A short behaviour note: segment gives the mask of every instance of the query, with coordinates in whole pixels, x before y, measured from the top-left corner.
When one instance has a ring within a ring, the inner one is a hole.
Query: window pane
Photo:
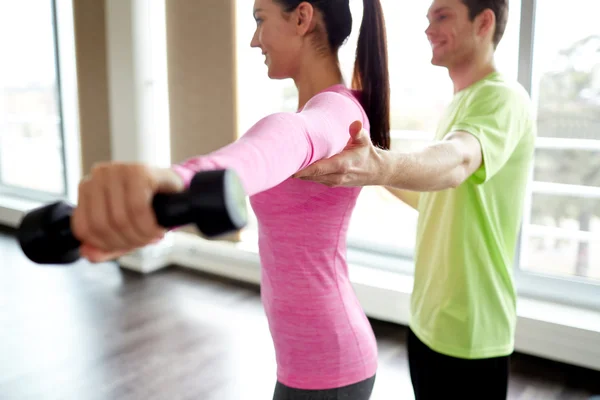
[[[522,268],[529,272],[562,277],[582,277],[600,283],[600,270],[598,266],[600,262],[600,240],[580,241],[571,237],[559,237],[539,233],[530,235],[524,242]]]
[[[521,258],[521,267],[527,270],[567,276],[576,276],[600,279],[600,198],[579,198],[575,196],[563,196],[544,194],[534,194],[532,201],[530,224],[524,230],[525,235]]]
[[[418,215],[416,211],[399,200],[384,189],[376,187],[364,187],[359,197],[349,228],[348,237],[350,244],[365,250],[371,250],[396,255],[411,256],[415,245],[416,224]]]
[[[588,232],[600,234],[600,198],[588,198],[572,196],[545,194],[534,194],[532,200],[531,215],[531,219],[530,223],[539,226],[543,226],[557,228],[573,232]]]
[[[52,5],[52,1],[28,0],[0,0],[0,52],[3,56],[0,66],[0,185],[11,186],[61,194],[64,193],[63,155],[59,108]]]
[[[543,77],[540,83],[540,96],[538,116],[538,129],[540,137],[563,138],[591,140],[600,140],[600,91],[597,99],[583,99],[571,93],[565,86],[570,85],[567,81],[575,77],[559,77],[549,74]],[[582,85],[591,85],[592,81],[582,83]],[[580,89],[585,93],[589,87]],[[598,73],[600,79],[600,67]],[[598,49],[600,55],[600,45]]]
[[[535,163],[534,180],[537,181],[576,185],[600,187],[600,141],[598,141],[598,150],[558,149],[548,149],[544,148],[536,150],[535,159]]]
[[[0,171],[2,171],[2,184],[10,186],[21,187],[55,193],[62,193],[63,183],[61,149],[60,142],[56,139],[60,137],[59,126],[55,124],[22,123],[9,125],[7,132],[2,138],[0,145],[2,151],[0,159]],[[32,160],[38,160],[31,166]]]
[[[558,3],[538,1],[536,12],[536,27],[534,36],[533,69],[534,82],[537,83],[537,94],[539,109],[539,135],[545,137],[556,137],[600,140],[600,27],[597,22],[597,15],[600,10],[600,3],[596,0],[574,0],[569,2],[569,8]],[[561,21],[562,29],[556,29],[557,20]]]

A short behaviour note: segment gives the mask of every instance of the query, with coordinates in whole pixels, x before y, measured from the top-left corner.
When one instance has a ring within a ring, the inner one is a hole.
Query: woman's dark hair
[[[352,81],[352,88],[361,92],[360,101],[366,112],[370,125],[370,136],[374,145],[384,149],[390,149],[390,93],[386,30],[382,7],[379,0],[363,0],[364,4],[362,21],[357,45],[356,56]],[[309,3],[322,14],[324,22],[329,47],[332,52],[336,54],[351,33],[352,27],[352,17],[348,0],[274,0],[281,5],[285,12],[292,12],[303,2]]]

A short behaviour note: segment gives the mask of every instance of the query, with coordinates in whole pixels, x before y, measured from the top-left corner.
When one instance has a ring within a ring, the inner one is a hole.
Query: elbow
[[[467,180],[469,176],[470,166],[472,165],[472,161],[468,154],[461,154],[460,161],[458,165],[452,170],[448,178],[448,184],[449,188],[454,189],[458,188],[461,185]]]
[[[449,189],[456,189],[466,181],[467,177],[466,169],[465,168],[461,166],[453,170],[448,179],[447,185]]]
[[[461,146],[455,146],[457,165],[452,170],[448,178],[448,184],[449,188],[456,189],[466,181],[469,177],[472,172],[474,172],[476,161],[475,157],[471,155],[469,151]]]

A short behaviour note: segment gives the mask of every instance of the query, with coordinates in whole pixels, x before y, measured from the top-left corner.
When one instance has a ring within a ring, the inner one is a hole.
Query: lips
[[[446,44],[446,42],[444,41],[439,41],[435,42],[430,42],[432,50],[434,50],[438,49]]]

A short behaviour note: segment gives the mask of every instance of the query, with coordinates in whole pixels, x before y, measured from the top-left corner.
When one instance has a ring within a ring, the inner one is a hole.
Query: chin
[[[281,80],[286,78],[279,75],[268,73],[268,77],[273,80]]]
[[[447,64],[444,59],[440,57],[432,56],[431,60],[431,64],[435,66],[442,67],[446,67],[447,65]]]
[[[289,77],[285,74],[283,74],[277,71],[275,71],[271,69],[269,69],[267,74],[270,79],[277,80],[287,79]]]

